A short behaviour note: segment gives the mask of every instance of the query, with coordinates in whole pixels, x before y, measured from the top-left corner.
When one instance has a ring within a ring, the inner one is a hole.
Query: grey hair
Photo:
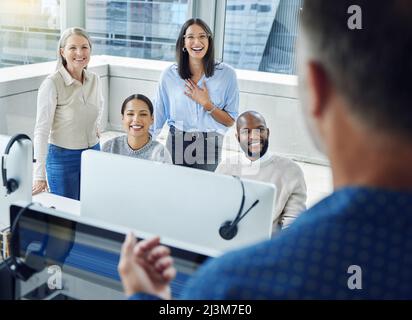
[[[355,0],[340,0],[336,1],[324,0],[305,0],[301,16],[301,27],[306,39],[308,55],[323,66],[328,77],[348,103],[348,110],[364,124],[373,129],[410,139],[412,135],[412,109],[410,105],[412,98],[412,82],[410,78],[412,71],[412,61],[410,57],[412,45],[412,8],[409,0]],[[351,30],[348,26],[348,8],[355,2],[362,10],[362,29]]]
[[[92,49],[92,45],[91,40],[88,34],[84,29],[77,27],[73,27],[65,30],[61,35],[57,48],[57,61],[56,70],[57,70],[62,66],[66,67],[67,63],[67,62],[64,57],[62,57],[60,50],[60,49],[65,47],[66,44],[69,37],[73,35],[78,35],[84,37],[88,42],[90,47],[90,51]]]

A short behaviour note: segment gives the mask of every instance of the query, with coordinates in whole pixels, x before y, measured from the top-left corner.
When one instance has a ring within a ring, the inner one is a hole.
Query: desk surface
[[[75,200],[63,197],[49,193],[43,192],[32,197],[32,201],[39,203],[45,207],[53,207],[58,210],[61,211],[78,216],[80,216],[80,201]],[[0,231],[9,227],[10,226],[0,223]]]
[[[37,202],[41,204],[46,207],[53,207],[58,210],[78,216],[80,216],[80,201],[75,200],[68,198],[63,197],[49,193],[45,192],[33,196],[33,202]]]

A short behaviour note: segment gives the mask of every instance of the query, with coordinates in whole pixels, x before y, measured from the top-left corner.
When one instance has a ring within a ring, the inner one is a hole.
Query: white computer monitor
[[[32,170],[33,156],[32,141],[24,139],[13,144],[6,159],[5,164],[7,172],[7,179],[15,179],[18,183],[18,189],[8,195],[7,190],[3,185],[3,178],[0,172],[0,230],[10,225],[9,214],[9,208],[11,204],[17,201],[26,201],[31,202],[32,198]],[[11,137],[2,135],[0,135],[0,165],[1,165],[5,150],[9,142]]]
[[[221,252],[255,243],[270,238],[272,227],[273,204],[275,189],[274,185],[247,180],[243,181],[245,193],[244,212],[258,199],[257,205],[239,222],[237,235],[231,240],[224,240],[218,231],[225,221],[233,221],[238,214],[242,198],[242,187],[239,179],[210,172],[177,166],[95,151],[87,151],[82,154],[81,181],[81,216],[93,218],[147,232],[179,241],[213,249]]]

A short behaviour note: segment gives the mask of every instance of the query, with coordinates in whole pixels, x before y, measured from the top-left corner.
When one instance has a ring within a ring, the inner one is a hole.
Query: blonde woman
[[[34,135],[34,153],[36,161],[34,169],[34,182],[32,192],[36,194],[49,189],[51,193],[78,200],[80,196],[80,165],[81,153],[88,149],[100,150],[98,126],[103,105],[102,87],[99,76],[87,70],[90,59],[92,44],[86,31],[80,28],[70,28],[63,32],[59,41],[57,52],[58,59],[56,71],[45,79],[39,88],[37,104],[37,114]]]

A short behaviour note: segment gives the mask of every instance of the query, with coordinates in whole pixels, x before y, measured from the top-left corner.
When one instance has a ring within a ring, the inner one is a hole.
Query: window
[[[175,61],[175,43],[180,30],[181,25],[185,22],[188,16],[189,7],[188,0],[118,0],[114,1],[98,0],[86,0],[86,28],[92,38],[94,47],[93,54],[102,54],[160,60]]]
[[[56,50],[58,41],[60,34],[60,0],[0,0],[0,67],[4,67],[22,64],[26,64],[56,60]]]
[[[101,54],[170,61],[175,61],[175,42],[181,26],[189,17],[194,2],[203,0],[84,0],[85,10],[85,27],[93,40],[93,54]],[[236,68],[286,74],[295,74],[295,45],[298,28],[298,12],[304,0],[226,0],[223,50],[223,60]],[[60,0],[0,0],[0,67],[56,60],[56,47],[60,34]],[[200,12],[198,16],[208,15],[208,13]]]
[[[295,45],[298,29],[298,17],[299,11],[303,0],[227,0],[226,11],[226,21],[224,39],[224,43],[223,60],[236,68],[241,69],[253,70],[287,74],[295,74]]]

